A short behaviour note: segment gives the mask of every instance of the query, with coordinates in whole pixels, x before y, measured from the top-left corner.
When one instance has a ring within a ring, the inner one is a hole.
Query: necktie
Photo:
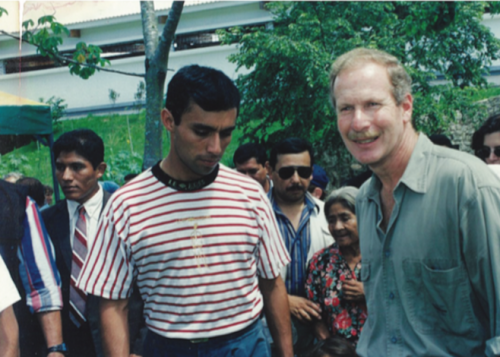
[[[85,307],[87,298],[87,294],[75,286],[87,255],[87,230],[85,214],[85,209],[83,205],[78,207],[78,218],[75,227],[73,246],[72,261],[70,287],[70,317],[77,327],[79,327],[86,321],[85,314]]]

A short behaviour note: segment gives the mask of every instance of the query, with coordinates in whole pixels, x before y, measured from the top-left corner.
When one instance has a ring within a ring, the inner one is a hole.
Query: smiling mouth
[[[364,139],[353,139],[354,142],[358,144],[366,144],[371,143],[377,140],[378,138],[378,136],[376,137]]]

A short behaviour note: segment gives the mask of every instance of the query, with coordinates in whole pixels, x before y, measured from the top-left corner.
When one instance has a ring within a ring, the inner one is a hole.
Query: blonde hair
[[[401,104],[407,94],[411,94],[411,89],[412,81],[410,76],[396,57],[380,50],[364,48],[357,48],[342,55],[336,59],[331,68],[329,79],[330,85],[330,93],[333,106],[335,107],[334,86],[337,76],[344,70],[352,68],[363,63],[372,62],[381,65],[385,67],[392,85],[392,93],[397,105]]]

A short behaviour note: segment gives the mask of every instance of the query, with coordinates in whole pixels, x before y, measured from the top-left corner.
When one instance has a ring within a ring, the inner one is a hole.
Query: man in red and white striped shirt
[[[97,234],[81,273],[78,286],[87,292],[102,297],[101,316],[106,354],[110,356],[128,356],[126,310],[133,283],[135,279],[145,303],[144,314],[149,329],[144,348],[144,356],[220,356],[232,355],[251,356],[270,356],[269,347],[261,327],[259,317],[264,307],[273,337],[283,356],[292,356],[291,331],[286,289],[280,277],[280,269],[290,261],[267,197],[258,183],[218,163],[231,139],[239,107],[240,96],[233,82],[223,73],[215,69],[193,65],[181,68],[169,83],[165,108],[162,112],[162,123],[170,133],[172,147],[167,157],[116,192],[107,205],[101,218]]]

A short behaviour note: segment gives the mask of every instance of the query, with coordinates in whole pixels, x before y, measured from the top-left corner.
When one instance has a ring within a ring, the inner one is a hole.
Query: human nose
[[[369,126],[370,124],[368,116],[364,112],[361,108],[355,108],[353,112],[353,117],[352,121],[351,126],[354,131],[358,131],[358,132],[366,130]]]
[[[213,133],[215,134],[210,137],[208,145],[207,150],[210,154],[216,155],[220,155],[222,151],[221,144],[220,135],[217,133]]]
[[[337,220],[334,224],[333,226],[334,230],[335,231],[339,231],[343,229],[344,229],[344,225],[342,221],[341,220]]]
[[[497,160],[499,157],[495,155],[495,150],[492,148],[490,148],[490,153],[488,159],[488,160],[493,161]]]
[[[63,181],[71,181],[73,178],[73,173],[71,169],[67,167],[62,171],[62,173],[61,177]]]

